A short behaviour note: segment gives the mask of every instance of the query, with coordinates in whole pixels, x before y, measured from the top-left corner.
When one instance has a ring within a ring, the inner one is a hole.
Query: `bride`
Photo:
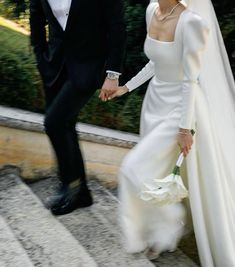
[[[151,78],[144,100],[141,114],[140,141],[126,156],[121,166],[119,176],[120,181],[121,215],[126,247],[131,254],[147,250],[148,256],[155,257],[165,251],[174,251],[179,241],[184,234],[187,225],[185,207],[182,203],[177,203],[160,207],[138,198],[143,184],[151,183],[153,179],[166,177],[174,165],[179,152],[178,145],[186,158],[184,182],[188,185],[190,209],[201,263],[203,267],[235,267],[235,173],[233,169],[235,165],[235,99],[234,82],[215,14],[210,0],[188,0],[184,2],[176,0],[160,0],[151,2],[148,7],[146,15],[147,23],[147,34],[144,49],[149,61],[143,69],[125,85],[119,88],[109,98],[120,96],[135,89]],[[196,130],[195,138],[191,134],[190,129]]]

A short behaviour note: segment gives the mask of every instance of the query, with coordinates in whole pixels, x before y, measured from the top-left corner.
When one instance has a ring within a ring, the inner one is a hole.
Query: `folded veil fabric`
[[[204,54],[204,59],[199,79],[201,85],[207,101],[210,115],[212,120],[212,125],[214,128],[214,133],[221,156],[226,160],[227,168],[230,172],[232,180],[230,181],[233,185],[235,181],[233,173],[234,164],[235,146],[235,85],[233,75],[218,22],[211,0],[184,0],[190,10],[198,14],[207,22],[210,29],[210,33],[207,48]]]

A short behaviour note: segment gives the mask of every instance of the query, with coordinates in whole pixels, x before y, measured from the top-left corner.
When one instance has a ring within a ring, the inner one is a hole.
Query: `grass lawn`
[[[23,28],[17,27],[16,23],[12,23],[8,20],[3,19],[5,18],[0,17],[0,37],[1,35],[0,42],[0,52],[2,49],[6,49],[10,52],[15,54],[22,53],[26,53],[24,54],[30,57],[34,57],[33,56],[30,51],[29,38],[29,36],[25,34],[23,29],[23,33],[21,30]]]
[[[0,25],[8,28],[14,31],[22,33],[25,35],[29,35],[29,32],[27,31],[23,28],[19,26],[14,22],[10,20],[4,18],[0,16]]]

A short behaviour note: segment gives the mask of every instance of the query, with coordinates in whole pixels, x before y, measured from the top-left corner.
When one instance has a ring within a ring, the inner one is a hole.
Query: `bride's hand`
[[[116,97],[119,97],[123,95],[129,91],[127,87],[125,85],[123,86],[118,86],[114,93],[109,96],[108,100],[110,100]]]
[[[193,143],[193,137],[190,130],[186,129],[180,129],[177,137],[177,141],[179,146],[181,150],[181,152],[183,152],[185,158],[187,156],[190,150]]]

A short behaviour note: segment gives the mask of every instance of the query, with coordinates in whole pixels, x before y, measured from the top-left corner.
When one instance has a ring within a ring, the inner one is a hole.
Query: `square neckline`
[[[188,9],[186,8],[180,13],[176,26],[174,34],[174,38],[173,41],[163,41],[153,38],[149,35],[149,31],[151,23],[152,23],[153,17],[156,11],[159,6],[158,4],[157,4],[153,11],[153,13],[152,13],[149,21],[150,21],[147,31],[147,38],[149,38],[149,39],[158,43],[173,44],[176,42],[176,38],[178,30],[182,15],[184,14],[182,13],[185,13]]]

